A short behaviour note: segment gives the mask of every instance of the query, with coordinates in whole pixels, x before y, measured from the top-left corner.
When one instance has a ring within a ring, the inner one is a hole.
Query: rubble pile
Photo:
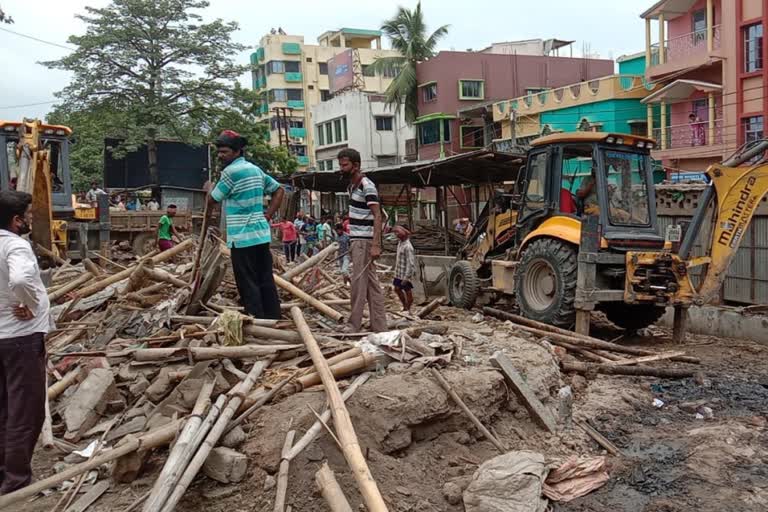
[[[524,510],[540,510],[547,498],[564,502],[594,490],[607,480],[605,459],[582,457],[590,453],[621,453],[585,420],[572,417],[573,390],[560,371],[678,377],[693,374],[686,369],[649,367],[648,362],[667,361],[689,364],[697,361],[681,352],[660,353],[615,344],[546,326],[488,307],[481,314],[447,308],[443,299],[427,300],[415,314],[402,312],[392,293],[387,295],[391,331],[376,334],[343,332],[342,323],[349,314],[350,291],[333,263],[338,248],[334,245],[292,266],[275,253],[275,277],[282,296],[283,319],[258,320],[240,314],[226,248],[212,238],[200,252],[191,239],[164,253],[147,255],[126,267],[114,264],[108,272],[89,261],[56,269],[49,291],[58,328],[48,337],[49,367],[48,417],[41,441],[51,463],[37,471],[40,481],[0,499],[0,508],[18,506],[41,493],[45,510],[143,510],[199,510],[199,499],[213,500],[224,510],[228,503],[249,503],[248,510],[345,510],[344,505],[379,510],[458,510],[497,510],[486,503],[495,485],[486,478],[500,465],[510,470],[500,482],[521,482],[533,498]],[[385,283],[392,269],[378,266]]]

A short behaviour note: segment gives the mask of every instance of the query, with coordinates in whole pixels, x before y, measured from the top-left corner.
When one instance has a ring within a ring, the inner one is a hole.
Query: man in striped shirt
[[[368,302],[371,331],[380,332],[387,330],[387,323],[384,299],[374,264],[381,254],[382,214],[376,187],[371,180],[363,176],[361,169],[361,157],[358,151],[347,147],[338,154],[339,165],[342,172],[350,178],[349,195],[350,250],[352,265],[351,288],[351,315],[349,320],[352,330],[358,333],[361,329],[365,303]]]
[[[224,202],[224,212],[226,219],[227,244],[230,248],[234,275],[241,301],[246,313],[256,318],[279,319],[281,315],[279,299],[272,272],[271,238],[270,221],[283,200],[284,192],[279,183],[255,165],[247,161],[243,155],[247,140],[232,130],[224,130],[216,140],[218,157],[224,166],[220,179],[209,195],[209,212],[215,203]],[[264,194],[271,194],[271,199],[268,210],[264,212]]]

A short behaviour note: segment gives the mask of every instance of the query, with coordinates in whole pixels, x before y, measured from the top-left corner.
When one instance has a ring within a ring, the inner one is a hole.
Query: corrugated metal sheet
[[[722,297],[725,301],[749,304],[768,304],[768,216],[759,215],[755,217],[751,226],[744,238],[741,245],[729,267],[723,287]],[[667,226],[690,220],[690,217],[664,216],[659,216],[660,232],[665,233]],[[694,245],[693,256],[703,256],[702,240],[698,239]],[[693,283],[698,286],[701,269],[691,271]]]

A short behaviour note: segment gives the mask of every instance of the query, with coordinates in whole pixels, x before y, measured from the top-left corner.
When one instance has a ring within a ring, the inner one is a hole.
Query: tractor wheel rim
[[[555,303],[557,294],[557,289],[556,285],[557,281],[555,270],[550,263],[545,260],[537,260],[530,264],[524,278],[524,289],[526,301],[529,306],[535,310],[540,311],[544,311],[550,307]]]
[[[464,280],[463,275],[458,274],[454,277],[453,284],[453,289],[455,297],[462,297],[464,290]]]

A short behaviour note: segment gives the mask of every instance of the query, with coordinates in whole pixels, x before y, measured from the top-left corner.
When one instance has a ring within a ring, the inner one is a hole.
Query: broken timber
[[[490,359],[492,365],[501,371],[507,382],[512,388],[515,394],[529,412],[534,419],[550,433],[555,433],[557,428],[556,422],[550,411],[542,404],[510,361],[503,353],[496,351]]]

